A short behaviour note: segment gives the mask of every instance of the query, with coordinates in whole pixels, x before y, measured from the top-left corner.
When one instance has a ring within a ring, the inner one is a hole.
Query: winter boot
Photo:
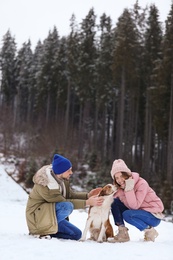
[[[112,238],[108,239],[108,242],[112,243],[121,242],[126,242],[130,240],[130,238],[128,232],[128,228],[127,228],[124,226],[119,226],[118,229],[118,234],[115,236],[114,236],[113,240]]]
[[[144,241],[153,241],[154,242],[156,237],[159,235],[157,231],[152,227],[151,228],[145,229],[144,232],[145,232],[144,235]]]
[[[45,239],[49,239],[50,241],[51,237],[50,235],[38,235],[29,233],[29,235],[35,237],[33,238]]]

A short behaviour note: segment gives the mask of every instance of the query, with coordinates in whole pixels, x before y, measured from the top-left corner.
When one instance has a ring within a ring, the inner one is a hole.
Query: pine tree
[[[39,79],[41,71],[42,65],[43,47],[43,43],[42,45],[41,41],[38,41],[34,51],[33,56],[32,69],[31,67],[32,73],[32,80],[30,88],[31,101],[30,102],[30,107],[28,110],[30,121],[32,124],[36,125],[38,117],[38,112],[39,112],[38,108],[39,98],[39,90],[37,87],[37,83]]]
[[[14,108],[15,96],[17,92],[15,82],[15,72],[14,74],[15,68],[16,46],[15,39],[15,38],[11,36],[11,32],[7,31],[3,38],[3,43],[0,54],[0,63],[1,77],[1,81],[2,107],[2,109],[5,104],[10,105],[12,112]]]
[[[96,145],[95,150],[101,152],[101,160],[103,161],[104,158],[110,158],[111,151],[111,147],[110,142],[112,145],[111,138],[112,133],[111,130],[111,118],[114,113],[112,110],[112,100],[115,94],[115,88],[113,85],[113,75],[112,70],[113,56],[112,58],[113,50],[113,35],[112,22],[110,17],[107,17],[105,13],[100,17],[100,29],[101,33],[100,38],[98,45],[98,57],[96,65],[97,65],[97,71],[98,83],[96,86],[96,108],[97,114],[96,112],[95,127],[95,141]],[[114,137],[112,135],[112,139],[114,139]]]
[[[79,69],[79,43],[80,45],[78,28],[76,22],[76,18],[74,14],[73,16],[72,14],[70,28],[71,26],[71,31],[68,37],[67,38],[67,69],[68,73],[67,77],[68,83],[67,106],[66,115],[65,138],[65,145],[68,139],[71,138],[73,142],[78,143],[78,138],[75,138],[75,134],[77,126],[78,126],[79,118],[78,105],[79,107],[79,101],[75,90],[79,88],[78,87],[80,80],[80,74],[78,73]]]
[[[145,80],[144,81],[145,72],[144,57],[145,49],[144,45],[145,39],[144,34],[146,30],[146,25],[147,7],[141,7],[137,0],[133,7],[130,11],[131,12],[131,16],[135,25],[135,30],[137,37],[137,41],[138,43],[136,47],[136,78],[133,84],[133,94],[132,99],[133,105],[129,106],[134,109],[130,109],[133,114],[128,118],[131,118],[130,122],[133,122],[133,127],[129,127],[133,130],[133,145],[132,150],[133,164],[135,164],[135,168],[140,172],[142,167],[143,151],[144,132],[145,104],[145,88],[144,84]],[[131,135],[127,134],[132,137],[132,132]],[[129,145],[129,149],[131,149]],[[133,121],[132,119],[133,116]]]
[[[59,38],[58,33],[56,27],[54,27],[53,32],[49,32],[48,37],[44,40],[43,45],[43,51],[41,61],[41,66],[40,70],[38,74],[36,87],[37,89],[37,108],[39,115],[40,122],[44,121],[45,127],[46,128],[50,120],[54,117],[54,120],[56,115],[57,89],[57,84],[56,67],[55,69],[56,64],[57,54],[59,46]]]
[[[29,40],[28,43],[24,43],[22,47],[18,52],[16,59],[15,68],[16,81],[17,91],[17,105],[15,113],[16,115],[16,122],[19,126],[23,122],[27,123],[29,119],[28,120],[29,117],[28,110],[30,110],[30,104],[31,100],[30,93],[31,84],[32,72],[31,67],[32,69],[32,60],[33,56],[32,55],[31,44]]]
[[[95,43],[96,25],[96,16],[94,12],[94,9],[90,9],[88,14],[81,24],[80,40],[79,53],[79,62],[78,66],[80,75],[80,80],[79,84],[75,86],[75,90],[77,95],[79,99],[80,105],[79,134],[80,138],[79,149],[78,153],[81,158],[82,156],[83,147],[86,145],[90,151],[90,146],[92,141],[91,136],[91,132],[93,129],[93,121],[91,116],[93,113],[93,105],[95,98],[95,81],[96,79],[95,74],[96,68],[95,63],[97,55]]]
[[[145,178],[149,180],[150,176],[149,174],[154,170],[153,168],[158,162],[158,158],[156,158],[155,149],[158,144],[156,137],[158,136],[158,132],[156,128],[154,121],[156,117],[153,104],[152,97],[153,89],[157,93],[157,86],[153,86],[154,80],[156,77],[157,67],[156,65],[160,62],[162,57],[161,52],[162,34],[161,25],[159,21],[159,17],[158,10],[155,5],[151,5],[149,11],[149,16],[147,22],[147,28],[145,36],[145,75],[146,98],[145,117],[145,131],[144,148],[144,152],[143,173],[145,174]]]
[[[168,17],[166,21],[166,29],[164,37],[163,50],[163,76],[164,82],[163,80],[164,85],[163,86],[165,91],[164,92],[162,98],[162,102],[164,102],[164,108],[163,121],[165,129],[166,136],[165,137],[167,136],[167,156],[167,160],[166,164],[167,164],[165,175],[166,178],[168,182],[172,185],[173,185],[173,159],[172,161],[173,155],[173,5],[172,3],[171,8]]]
[[[10,149],[13,142],[14,137],[15,121],[16,96],[17,92],[16,84],[15,71],[15,67],[16,47],[15,38],[11,36],[11,32],[7,31],[3,38],[3,42],[0,54],[0,73],[1,77],[0,88],[0,119],[1,123],[0,125],[1,133],[3,136],[2,140],[4,153],[8,153]]]
[[[138,73],[137,69],[138,37],[136,30],[135,24],[132,18],[131,12],[129,10],[125,9],[123,13],[118,20],[117,26],[115,29],[115,42],[114,53],[113,70],[114,80],[117,91],[117,95],[118,100],[117,105],[117,117],[115,125],[116,129],[116,138],[114,146],[116,151],[113,151],[117,158],[124,157],[129,164],[130,164],[132,157],[133,134],[133,130],[135,122],[134,113],[136,103],[134,103],[136,90],[136,84]]]

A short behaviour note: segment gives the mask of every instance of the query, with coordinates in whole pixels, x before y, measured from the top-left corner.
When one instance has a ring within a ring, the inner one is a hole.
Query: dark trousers
[[[117,198],[115,198],[114,201],[111,206],[111,209],[115,224],[116,225],[118,226],[125,225],[124,221],[134,226],[140,230],[141,231],[142,231],[147,228],[151,227],[155,227],[159,225],[161,221],[161,220],[157,218],[151,213],[144,210],[136,209],[138,210],[129,209]]]
[[[55,234],[50,235],[53,237],[67,239],[75,240],[79,240],[80,239],[82,234],[81,230],[76,227],[67,220],[68,216],[72,213],[73,209],[73,204],[70,202],[60,202],[55,204],[56,214],[58,225],[58,232]]]

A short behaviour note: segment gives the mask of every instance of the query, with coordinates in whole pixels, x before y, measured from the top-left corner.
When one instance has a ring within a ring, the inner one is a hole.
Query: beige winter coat
[[[69,201],[73,203],[75,209],[85,208],[85,201],[87,198],[87,192],[73,192],[69,185],[69,181],[65,180],[58,181],[53,177],[52,173],[52,169],[51,165],[45,165],[41,169],[37,171],[33,178],[34,186],[29,196],[26,208],[26,219],[28,227],[30,234],[44,235],[57,233],[58,228],[55,210],[55,203],[58,202]]]

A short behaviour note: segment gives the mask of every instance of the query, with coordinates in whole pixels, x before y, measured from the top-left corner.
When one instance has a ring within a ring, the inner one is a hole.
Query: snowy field
[[[99,243],[91,241],[83,242],[59,239],[54,238],[50,240],[41,239],[37,239],[30,236],[29,237],[25,219],[25,210],[28,194],[17,184],[11,179],[4,170],[4,166],[0,164],[0,246],[0,260],[48,260],[52,259],[65,260],[69,259],[73,260],[90,260],[94,259],[103,260],[114,260],[118,259],[125,260],[125,259],[132,260],[173,260],[173,223],[162,221],[160,225],[157,228],[159,235],[155,242],[143,242],[143,232],[141,232],[132,226],[128,225],[131,242],[113,244],[111,243]],[[75,210],[70,217],[70,221],[82,230],[84,229],[87,213],[83,210],[79,211]],[[111,215],[111,221],[113,225],[113,220]],[[114,225],[114,231],[116,231],[116,227]]]

